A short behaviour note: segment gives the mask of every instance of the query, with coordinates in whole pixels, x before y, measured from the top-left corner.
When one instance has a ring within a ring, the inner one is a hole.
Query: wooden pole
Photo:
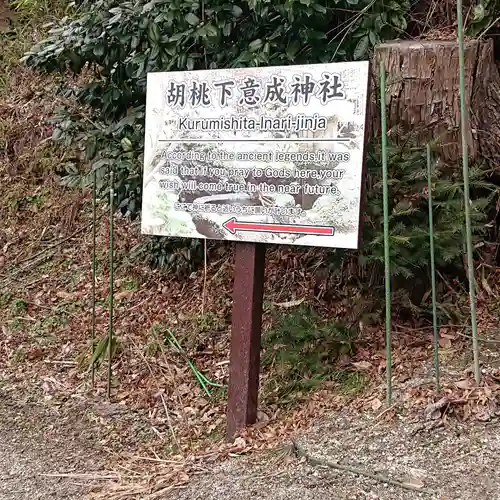
[[[233,294],[233,308],[231,342],[227,418],[227,439],[232,440],[241,429],[256,422],[259,380],[263,295],[265,259],[265,245],[253,243],[236,243]]]

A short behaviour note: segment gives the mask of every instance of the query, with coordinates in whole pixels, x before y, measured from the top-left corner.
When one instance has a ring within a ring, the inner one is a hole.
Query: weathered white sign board
[[[147,89],[142,226],[143,234],[357,249],[358,243],[369,68],[368,61],[297,66],[157,73],[148,74]]]

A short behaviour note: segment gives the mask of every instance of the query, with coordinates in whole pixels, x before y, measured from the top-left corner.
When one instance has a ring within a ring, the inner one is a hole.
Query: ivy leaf
[[[171,42],[173,42],[181,40],[187,34],[184,32],[182,33],[177,33],[171,36],[168,40]]]
[[[473,23],[477,23],[481,22],[484,18],[486,12],[485,9],[484,5],[480,3],[480,4],[474,6],[473,11],[472,21]]]
[[[401,30],[401,31],[405,31],[407,27],[407,22],[405,17],[399,14],[392,14],[391,19],[393,26]]]
[[[153,8],[154,6],[154,2],[151,1],[144,5],[142,11],[144,13],[150,12]]]
[[[195,26],[199,24],[200,23],[200,19],[193,13],[188,13],[185,17],[186,22],[192,26]]]
[[[370,31],[369,34],[369,38],[370,42],[372,45],[373,46],[377,45],[379,43],[380,39],[377,33],[373,31]]]
[[[203,26],[198,30],[197,31],[200,36],[207,37],[215,37],[218,35],[218,31],[216,27],[209,23]]]
[[[300,43],[296,40],[292,40],[294,41],[291,41],[286,50],[286,53],[289,59],[292,60],[298,51],[300,47]]]
[[[160,31],[159,27],[156,23],[152,23],[150,26],[149,33],[150,40],[155,43],[157,43],[160,39],[161,34]]]
[[[388,9],[395,11],[400,11],[402,10],[402,6],[397,1],[393,0],[387,4]]]
[[[239,17],[243,14],[243,10],[238,6],[237,5],[233,5],[232,9],[232,13],[234,17]]]
[[[316,11],[324,14],[327,13],[327,10],[325,6],[316,3],[313,5],[313,9],[316,10]]]
[[[375,22],[374,27],[377,33],[380,33],[386,23],[383,18],[382,15],[378,15],[375,20]]]
[[[262,47],[263,43],[261,39],[256,39],[249,44],[249,49],[251,52],[255,52],[256,51]]]
[[[104,55],[104,46],[101,44],[94,47],[93,52],[95,56],[100,57]]]
[[[359,60],[363,58],[367,53],[369,46],[370,43],[369,36],[365,35],[359,40],[354,50],[353,57],[355,60]]]

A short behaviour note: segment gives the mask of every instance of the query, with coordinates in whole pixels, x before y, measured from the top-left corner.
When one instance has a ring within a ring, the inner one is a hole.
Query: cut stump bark
[[[396,41],[382,44],[376,47],[374,69],[375,87],[378,87],[378,76],[381,61],[385,64],[387,76],[387,117],[389,134],[397,135],[397,129],[404,135],[412,133],[418,143],[422,145],[433,140],[440,146],[442,159],[450,163],[457,162],[461,156],[459,63],[459,49],[457,41],[426,41]],[[467,131],[470,159],[474,160],[481,157],[497,162],[500,158],[500,76],[494,57],[492,40],[470,40],[465,43],[465,77],[466,103],[469,110],[470,125]],[[374,120],[372,127],[372,136],[378,136],[380,132],[379,120]],[[372,116],[379,116],[377,104],[373,103]]]

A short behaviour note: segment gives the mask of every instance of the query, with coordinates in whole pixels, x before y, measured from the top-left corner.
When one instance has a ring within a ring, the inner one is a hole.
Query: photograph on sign
[[[153,235],[342,248],[358,248],[368,82],[368,61],[297,66],[154,73],[148,74],[147,91],[142,220],[142,233]]]

